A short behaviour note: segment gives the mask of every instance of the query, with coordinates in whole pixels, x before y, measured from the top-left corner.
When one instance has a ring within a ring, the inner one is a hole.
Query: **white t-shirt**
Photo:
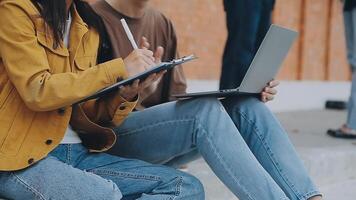
[[[82,142],[78,135],[72,128],[69,124],[64,137],[60,143],[63,144],[75,144],[82,143]],[[70,13],[69,15],[66,23],[66,27],[64,35],[64,44],[68,49],[69,43],[69,37],[70,29],[72,21],[72,18]]]

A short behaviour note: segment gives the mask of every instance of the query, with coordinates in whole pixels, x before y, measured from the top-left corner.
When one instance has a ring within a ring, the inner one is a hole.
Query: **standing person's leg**
[[[354,68],[352,78],[351,92],[348,104],[348,108],[347,125],[346,123],[347,128],[349,128],[353,130],[356,130],[356,71]]]
[[[347,58],[351,68],[356,67],[356,57],[355,53],[356,53],[355,49],[356,47],[356,8],[350,11],[345,11],[343,12],[344,20],[345,34],[347,53]]]
[[[354,10],[348,11],[344,11],[344,20],[345,34],[347,50],[347,56],[350,66],[352,73],[352,82],[350,96],[348,104],[348,109],[347,122],[341,128],[337,129],[329,129],[327,132],[328,135],[339,138],[356,138],[356,121],[355,123],[356,117],[356,82],[355,78],[356,60],[356,8],[352,9]]]
[[[121,199],[122,195],[116,184],[101,177],[94,174],[82,171],[64,163],[53,156],[49,156],[30,167],[23,170],[8,172],[0,172],[0,196],[8,199],[17,200],[29,200],[33,199],[44,200],[82,199],[91,200],[117,200]]]
[[[52,152],[51,155],[56,157],[63,162],[76,168],[84,173],[91,174],[94,176],[100,177],[108,182],[115,183],[115,187],[119,188],[123,195],[123,199],[158,200],[174,199],[177,200],[204,200],[204,189],[198,179],[190,175],[165,166],[149,164],[143,161],[123,158],[103,153],[89,153],[87,149],[80,144],[68,144],[66,145],[61,145],[61,147]],[[104,199],[96,196],[96,198],[65,198],[68,199]],[[84,186],[88,186],[84,179],[82,182],[78,183]],[[120,198],[111,198],[115,200]],[[88,189],[92,189],[89,185]]]
[[[275,1],[276,0],[262,0],[263,2],[261,10],[261,15],[256,36],[255,49],[255,51],[257,51],[261,44],[263,40],[271,25],[272,12],[274,7]]]
[[[345,20],[351,20],[353,21],[348,21],[348,29],[347,43],[351,42],[348,46],[348,57],[350,65],[352,69],[352,83],[351,90],[348,107],[347,127],[351,129],[356,130],[356,50],[355,52],[356,44],[356,8],[355,8],[348,14],[347,13],[349,12],[345,12]],[[350,16],[346,16],[348,15],[352,15]],[[345,27],[346,29],[346,24]]]
[[[154,162],[163,162],[198,149],[201,154],[215,173],[236,196],[242,199],[252,199],[256,200],[261,199],[288,199],[284,193],[260,164],[251,152],[223,107],[219,101],[215,99],[205,98],[178,102],[172,102],[149,108],[139,112],[131,113],[127,119],[115,130],[118,135],[118,142],[110,153],[121,156],[137,158]]]
[[[256,42],[256,38],[260,21],[262,5],[262,1],[240,0],[224,0],[224,5],[225,7],[228,35],[222,61],[222,69],[220,81],[220,89],[231,89],[239,86],[256,52],[255,46]]]
[[[301,160],[298,156],[292,144],[289,139],[287,134],[279,122],[265,104],[256,98],[250,97],[237,97],[223,100],[222,102],[230,116],[239,130],[244,139],[254,155],[264,168],[284,191],[291,200],[304,200],[320,194],[310,178]]]

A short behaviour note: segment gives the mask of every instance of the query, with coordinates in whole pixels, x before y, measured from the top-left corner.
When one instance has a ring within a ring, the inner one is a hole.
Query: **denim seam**
[[[122,133],[120,133],[119,137],[124,136],[131,135],[137,132],[141,131],[145,129],[154,128],[152,127],[160,126],[168,124],[178,123],[194,121],[196,119],[194,118],[188,118],[184,119],[179,119],[171,120],[160,122],[155,123],[148,125],[143,125],[139,128]]]
[[[14,173],[10,173],[15,177],[15,181],[17,182],[24,187],[25,187],[25,189],[31,192],[37,197],[42,200],[46,200],[46,198],[38,191],[34,188],[29,185],[31,184],[29,184],[24,180],[20,177]]]
[[[304,195],[303,196],[302,194],[303,198],[302,200],[306,200],[311,199],[309,198],[319,195],[323,195],[318,191],[311,191],[309,192]]]
[[[299,199],[303,199],[303,195],[295,188],[295,186],[287,177],[282,171],[282,170],[279,166],[278,162],[275,161],[275,159],[273,155],[274,154],[269,147],[264,138],[262,138],[259,130],[253,121],[250,120],[244,112],[237,109],[236,110],[248,123],[252,125],[254,131],[262,143],[264,148],[268,154],[268,155],[271,160],[273,164],[278,170],[277,170],[278,172],[287,184],[292,190]]]
[[[70,165],[71,159],[71,148],[72,148],[70,144],[67,144],[67,161],[66,161],[68,165]]]
[[[157,176],[149,175],[133,174],[135,173],[120,172],[108,170],[95,169],[93,170],[88,170],[88,172],[91,172],[98,175],[103,175],[116,176],[120,177],[136,179],[154,181],[161,181],[161,178]]]
[[[169,200],[173,200],[180,195],[181,191],[181,187],[183,182],[183,179],[180,175],[179,180],[176,185],[176,188],[175,195],[168,198]]]
[[[108,170],[91,170],[87,172],[91,172],[98,175],[102,175],[117,176],[127,178],[137,179],[142,180],[142,179],[150,181],[154,181],[157,182],[162,181],[160,177],[151,175],[150,176],[144,175],[135,174],[133,173],[119,172]],[[181,190],[181,186],[183,181],[182,177],[180,175],[179,180],[176,185],[175,193],[173,196],[166,198],[169,200],[173,200],[180,195]]]
[[[213,152],[223,166],[224,166],[223,169],[225,169],[235,182],[238,186],[239,185],[242,190],[243,191],[245,192],[247,196],[250,200],[254,200],[254,197],[253,199],[247,189],[241,184],[239,180],[236,179],[236,176],[232,171],[230,167],[228,167],[223,159],[223,155],[222,157],[220,153],[219,154],[216,148],[212,142],[212,141],[209,134],[205,134],[207,140],[210,146],[212,147],[213,151]],[[199,123],[199,127],[206,133],[208,132],[205,129],[198,120],[195,120]]]

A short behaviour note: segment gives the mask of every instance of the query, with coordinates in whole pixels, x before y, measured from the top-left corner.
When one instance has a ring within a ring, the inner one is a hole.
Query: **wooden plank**
[[[344,26],[342,10],[342,3],[338,0],[332,0],[332,4],[330,30],[329,44],[328,55],[328,69],[327,80],[339,81],[342,80],[348,80],[350,76],[350,69],[346,57],[346,48],[344,30]]]
[[[315,0],[311,1],[307,0],[303,0],[305,4],[304,13],[304,24],[302,36],[303,40],[302,44],[301,67],[301,79],[306,80],[325,80],[326,75],[327,53],[328,27],[328,15],[329,1],[323,0]]]
[[[302,8],[302,0],[277,0],[276,3],[273,16],[273,23],[301,32]],[[283,64],[281,71],[277,77],[282,80],[294,80],[298,79],[299,69],[300,63],[300,46],[301,38],[300,36],[296,42],[295,42],[286,59]]]

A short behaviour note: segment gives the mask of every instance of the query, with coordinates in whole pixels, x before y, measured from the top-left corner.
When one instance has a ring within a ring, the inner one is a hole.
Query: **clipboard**
[[[135,80],[139,79],[140,80],[144,80],[150,75],[165,70],[169,70],[173,68],[178,65],[197,59],[198,58],[194,55],[188,55],[190,56],[185,56],[181,58],[175,59],[171,61],[167,62],[163,62],[158,65],[147,70],[134,76],[116,83],[112,85],[100,90],[92,95],[85,98],[81,100],[74,104],[78,104],[89,100],[98,98],[118,89],[119,87],[128,85],[132,84]]]

